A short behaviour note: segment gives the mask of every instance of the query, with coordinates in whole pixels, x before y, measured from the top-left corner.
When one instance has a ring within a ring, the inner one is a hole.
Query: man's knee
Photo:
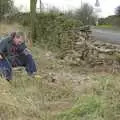
[[[0,68],[7,68],[11,69],[11,65],[9,61],[5,60],[0,60]]]
[[[25,65],[31,65],[29,66],[35,65],[35,62],[31,54],[27,55],[25,57]]]
[[[25,58],[30,59],[32,59],[32,55],[30,54],[26,55],[25,54]]]
[[[12,69],[10,63],[7,62],[9,61],[4,60],[0,60],[0,73],[1,71],[0,75],[1,73],[5,78],[10,80],[11,78]]]

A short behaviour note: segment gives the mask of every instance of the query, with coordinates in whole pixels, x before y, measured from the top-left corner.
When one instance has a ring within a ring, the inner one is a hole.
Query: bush
[[[100,18],[98,22],[99,22],[99,25],[105,25],[103,24],[107,25],[120,26],[120,21],[119,23],[120,19],[120,16],[114,15],[110,16],[109,16],[105,18]]]
[[[62,40],[60,36],[65,36],[64,35],[65,31],[71,30],[72,29],[76,29],[74,28],[79,27],[83,24],[80,21],[76,20],[71,18],[71,19],[66,17],[62,14],[57,15],[59,14],[46,13],[42,13],[42,14],[37,15],[37,24],[36,28],[37,34],[37,39],[36,41],[40,43],[44,44],[50,48],[54,48],[53,47],[58,49],[61,48],[61,44]],[[65,37],[61,37],[63,38]],[[65,42],[65,39],[64,40]]]
[[[66,34],[64,34],[65,32],[76,28],[77,27],[79,27],[83,24],[80,21],[73,18],[68,17],[66,16],[62,13],[56,13],[51,12],[47,13],[41,13],[36,15],[36,23],[35,27],[36,33],[35,32],[36,36],[36,39],[34,40],[33,41],[40,45],[42,45],[48,47],[48,48],[53,50],[60,49],[61,49],[61,44],[62,42],[68,40],[66,39],[65,38]],[[28,26],[30,29],[30,13],[17,13],[16,15],[11,18],[9,18],[9,21],[16,22],[23,25],[24,26]]]

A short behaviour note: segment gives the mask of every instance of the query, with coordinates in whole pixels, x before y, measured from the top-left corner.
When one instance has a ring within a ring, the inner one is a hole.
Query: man
[[[24,39],[24,34],[21,32],[15,32],[10,35],[4,38],[0,41],[0,72],[2,72],[2,74],[5,78],[5,79],[9,81],[10,80],[12,79],[12,67],[24,66],[25,68],[25,69],[29,75],[33,75],[37,70],[36,71],[36,66],[31,54],[30,53],[25,44]]]

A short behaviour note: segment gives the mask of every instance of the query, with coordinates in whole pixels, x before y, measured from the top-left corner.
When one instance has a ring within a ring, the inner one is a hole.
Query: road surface
[[[117,44],[120,44],[120,32],[118,31],[111,30],[97,29],[93,28],[92,31],[92,35],[96,40],[100,40],[106,42]]]

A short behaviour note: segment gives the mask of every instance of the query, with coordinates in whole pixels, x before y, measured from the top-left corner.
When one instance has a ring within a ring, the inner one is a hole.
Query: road
[[[111,30],[97,29],[93,28],[92,31],[92,35],[96,40],[100,40],[106,42],[117,44],[120,44],[120,32],[118,31]]]

